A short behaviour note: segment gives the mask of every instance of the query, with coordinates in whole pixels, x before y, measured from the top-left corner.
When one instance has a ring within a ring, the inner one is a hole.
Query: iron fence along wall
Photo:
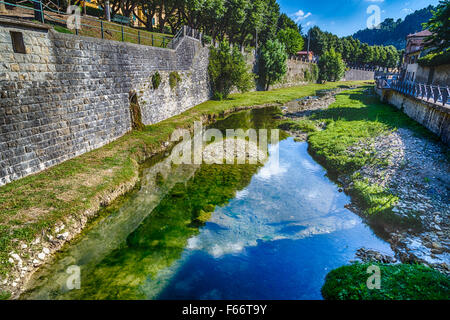
[[[417,98],[424,101],[430,102],[437,105],[450,106],[450,89],[447,85],[446,87],[434,85],[430,85],[423,83],[410,82],[406,81],[394,80],[390,81],[386,79],[379,78],[376,83],[378,88],[383,89],[392,89],[403,94]]]
[[[115,40],[135,43],[143,45],[153,46],[173,49],[174,47],[170,44],[174,36],[154,33],[103,20],[85,16],[80,16],[80,22],[74,30],[75,34],[102,38],[103,39],[108,39],[107,34],[110,35],[111,40]],[[28,0],[20,2],[20,4],[11,3],[4,0],[0,0],[0,3],[10,6],[24,9],[34,11],[35,17],[42,23],[51,22],[63,25],[67,24],[67,18],[72,15],[43,6],[41,1]],[[83,27],[89,31],[87,32],[83,32]],[[65,17],[64,19],[56,16],[61,15]],[[21,5],[24,3],[29,4],[31,6]],[[91,25],[87,23],[91,21]],[[97,30],[96,34],[93,30]],[[112,36],[114,33],[116,37]]]

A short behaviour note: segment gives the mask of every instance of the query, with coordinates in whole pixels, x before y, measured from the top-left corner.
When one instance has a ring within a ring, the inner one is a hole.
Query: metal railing
[[[94,37],[111,40],[134,43],[143,45],[167,48],[172,48],[170,44],[173,37],[172,35],[158,34],[136,28],[125,26],[120,24],[102,20],[84,15],[80,17],[79,29],[68,29],[73,34]],[[50,8],[49,6],[44,7],[41,1],[35,1],[31,0],[21,1],[20,4],[11,3],[4,0],[0,0],[0,2],[10,7],[16,7],[32,11],[40,17],[38,20],[43,23],[49,23],[60,27],[67,25],[67,18],[71,15]]]
[[[446,87],[435,85],[428,85],[428,84],[405,81],[395,80],[389,81],[385,79],[379,78],[376,82],[378,88],[383,89],[391,89],[412,97],[438,105],[446,106],[446,107],[450,106],[450,89],[447,85]]]

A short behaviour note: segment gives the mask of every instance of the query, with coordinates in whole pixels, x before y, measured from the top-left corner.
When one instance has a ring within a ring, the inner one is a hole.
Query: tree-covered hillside
[[[422,30],[422,24],[428,21],[432,16],[431,10],[436,8],[430,5],[426,8],[419,10],[406,16],[404,20],[400,19],[396,21],[391,18],[385,19],[381,24],[379,29],[366,29],[356,32],[353,36],[353,38],[357,39],[364,43],[371,45],[385,45],[383,46],[393,45],[398,49],[403,49],[406,44],[406,35],[417,32]]]

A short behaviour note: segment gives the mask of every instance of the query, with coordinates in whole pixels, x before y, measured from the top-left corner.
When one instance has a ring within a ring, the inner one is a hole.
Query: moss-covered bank
[[[356,263],[351,265],[341,267],[332,271],[327,275],[325,284],[322,288],[322,294],[325,299],[334,300],[446,300],[450,299],[450,278],[426,266],[405,264],[391,265],[369,263],[365,264]],[[371,265],[377,265],[380,269],[380,278],[381,282],[380,289],[369,289],[367,285],[367,280],[372,274],[367,271]]]

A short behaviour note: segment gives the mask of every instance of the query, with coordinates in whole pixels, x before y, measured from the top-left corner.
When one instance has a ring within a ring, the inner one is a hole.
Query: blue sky
[[[350,35],[359,30],[367,27],[367,20],[370,15],[366,13],[369,6],[374,5],[380,7],[381,22],[386,18],[392,18],[396,19],[404,17],[415,10],[424,8],[431,4],[434,5],[438,4],[439,0],[278,0],[282,12],[285,13],[297,22],[302,24],[305,31],[316,24],[323,30],[329,31],[339,36],[345,36]]]

